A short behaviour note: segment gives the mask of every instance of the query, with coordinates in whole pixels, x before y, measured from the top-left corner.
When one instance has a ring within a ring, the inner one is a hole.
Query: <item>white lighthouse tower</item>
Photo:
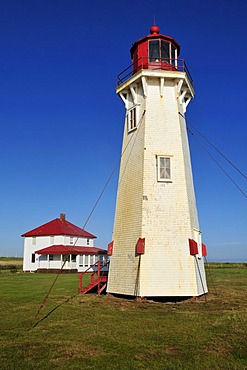
[[[184,116],[188,105],[194,94],[192,79],[182,59],[178,59],[181,46],[172,38],[159,33],[159,27],[154,25],[150,30],[150,34],[136,41],[131,48],[132,66],[118,76],[117,93],[124,102],[126,110],[120,170],[113,237],[113,241],[109,245],[109,253],[111,257],[108,280],[107,293],[141,297],[186,297],[204,295],[207,290],[203,259],[206,254],[206,248],[202,241],[198,220],[194,191],[186,124]]]

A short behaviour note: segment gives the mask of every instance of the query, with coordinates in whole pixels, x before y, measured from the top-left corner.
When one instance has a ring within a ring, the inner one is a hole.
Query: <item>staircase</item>
[[[108,263],[102,265],[100,261],[97,261],[95,264],[91,265],[88,269],[81,273],[79,273],[79,277],[78,292],[82,294],[85,294],[93,291],[97,291],[97,294],[101,294],[105,289],[107,284],[108,272],[108,266],[109,262],[106,262]],[[90,279],[90,283],[85,287],[83,287],[83,277],[93,268],[94,271],[91,274]]]

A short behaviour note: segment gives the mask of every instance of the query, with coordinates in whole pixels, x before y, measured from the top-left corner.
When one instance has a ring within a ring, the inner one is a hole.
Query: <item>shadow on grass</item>
[[[32,324],[32,325],[28,331],[32,330],[33,329],[39,325],[40,323],[46,319],[54,312],[60,307],[67,303],[76,296],[78,295],[76,294],[68,298],[64,301],[60,303],[51,310],[44,316],[40,319],[34,324]]]

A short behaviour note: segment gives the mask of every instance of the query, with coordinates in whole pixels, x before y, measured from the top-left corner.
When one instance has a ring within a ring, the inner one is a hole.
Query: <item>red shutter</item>
[[[110,257],[113,253],[113,247],[114,241],[113,241],[109,243],[108,246],[108,253],[107,253]]]
[[[202,243],[202,256],[205,256],[203,257],[207,256],[207,250],[206,245]]]
[[[139,238],[136,245],[136,254],[139,255],[144,254],[145,252],[145,238]]]
[[[196,242],[194,240],[190,239],[189,240],[189,245],[190,251],[190,255],[194,255],[198,254],[198,246]]]

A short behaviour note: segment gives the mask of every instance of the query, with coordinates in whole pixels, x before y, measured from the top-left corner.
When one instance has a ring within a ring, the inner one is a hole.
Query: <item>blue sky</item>
[[[246,1],[211,1],[203,2],[194,0],[170,2],[131,1],[43,0],[2,0],[0,4],[0,166],[0,256],[21,256],[23,249],[21,234],[55,218],[61,213],[66,213],[68,221],[82,227],[120,155],[125,107],[115,93],[115,76],[131,63],[129,50],[133,42],[149,33],[154,14],[162,33],[174,37],[181,46],[181,57],[185,59],[194,80],[196,94],[187,111],[187,119],[211,141],[243,172],[247,173],[246,158],[247,126],[246,107],[247,97],[245,64],[247,59],[246,28],[247,5]],[[190,137],[193,170],[200,224],[209,253],[208,261],[247,261],[246,199],[196,141],[194,137]],[[86,227],[87,231],[97,235],[96,246],[106,248],[112,234],[118,173],[114,176]],[[245,193],[247,193],[247,181],[212,152]]]

